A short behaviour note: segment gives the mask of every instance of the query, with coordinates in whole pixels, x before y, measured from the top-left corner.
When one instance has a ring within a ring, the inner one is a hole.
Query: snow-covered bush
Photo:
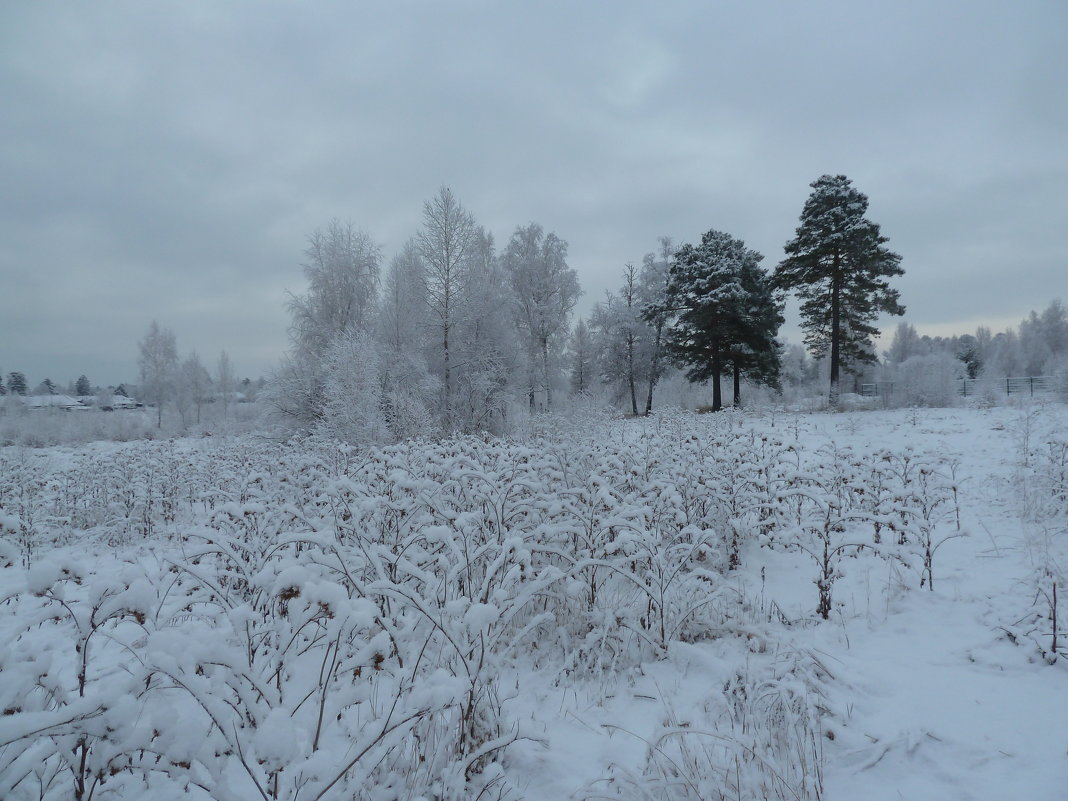
[[[958,402],[960,381],[967,376],[967,369],[965,364],[951,354],[943,352],[908,357],[896,367],[896,378],[895,395],[899,402],[909,406],[952,406]]]
[[[0,795],[15,799],[84,796],[125,798],[199,793],[211,798],[450,799],[518,796],[508,761],[531,732],[512,704],[524,670],[545,672],[552,681],[612,687],[691,644],[735,643],[762,664],[711,691],[698,717],[669,714],[642,771],[615,771],[613,788],[681,799],[701,760],[709,760],[708,777],[732,769],[752,797],[815,797],[820,767],[817,669],[806,656],[773,661],[787,624],[815,625],[834,609],[833,587],[868,551],[912,563],[930,586],[934,547],[956,531],[953,462],[900,448],[871,452],[830,444],[812,449],[808,418],[795,415],[754,426],[737,411],[704,416],[674,411],[626,422],[590,407],[567,418],[534,415],[514,439],[466,436],[379,446],[353,435],[351,442],[319,436],[297,441],[233,438],[141,442],[48,454],[19,449],[0,450],[0,575],[11,614],[0,619],[0,633],[27,645],[0,660],[0,689],[37,699],[0,718],[0,765],[37,765]],[[819,593],[814,616],[764,609],[748,589],[765,549],[810,557]],[[120,552],[130,561],[117,568],[95,557],[65,574],[48,553],[67,544],[80,554]],[[379,399],[356,426],[390,424],[379,412],[390,390],[374,382],[374,357],[354,340]],[[136,724],[118,732],[111,723],[119,694]],[[82,709],[79,692],[104,701]],[[57,721],[39,732],[35,720]]]
[[[323,378],[323,402],[316,430],[321,435],[349,442],[365,444],[382,444],[391,439],[383,406],[382,369],[381,358],[378,347],[368,334],[350,331],[336,337],[325,351],[322,363]]]
[[[1056,416],[1043,406],[1028,403],[1020,409],[1013,433],[1017,451],[1015,480],[1019,510],[1027,531],[1025,541],[1031,569],[1025,585],[1032,598],[1031,611],[1011,627],[1015,638],[1032,641],[1048,661],[1054,662],[1068,653],[1068,637],[1064,630],[1068,614],[1061,607],[1061,600],[1068,585],[1068,439]]]
[[[588,785],[578,796],[585,801],[742,801],[746,799],[776,799],[780,801],[818,801],[823,795],[824,694],[829,675],[817,655],[803,649],[787,648],[774,653],[755,653],[718,687],[711,688],[701,701],[682,710],[665,700],[661,724],[649,738],[621,729],[613,733],[639,738],[645,747],[641,766],[613,763],[610,775]]]
[[[75,563],[49,558],[36,562],[25,575],[24,588],[4,598],[5,605],[14,606],[17,613],[6,620],[1,636],[11,645],[0,654],[0,778],[0,796],[5,798],[84,799],[113,794],[132,798],[129,782],[135,775],[142,780],[171,766],[159,756],[155,743],[167,714],[146,706],[148,695],[143,673],[126,658],[134,643],[143,633],[157,599],[151,585],[132,564],[121,565],[99,576],[84,575]]]

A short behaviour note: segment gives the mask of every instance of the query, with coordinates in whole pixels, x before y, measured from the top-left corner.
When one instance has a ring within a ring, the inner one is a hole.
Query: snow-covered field
[[[1068,574],[1068,409],[1042,406],[796,415],[665,415],[647,420],[542,421],[519,439],[411,443],[371,453],[324,442],[285,445],[244,437],[0,450],[0,798],[571,799],[1061,799],[1068,793],[1068,652],[1063,609],[1055,627],[1054,590]]]

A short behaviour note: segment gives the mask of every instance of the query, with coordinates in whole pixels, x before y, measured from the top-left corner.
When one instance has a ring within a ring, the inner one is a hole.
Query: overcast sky
[[[567,240],[583,289],[583,313],[619,282],[621,267],[655,248],[658,235],[694,242],[709,228],[727,231],[763,253],[770,268],[781,259],[813,180],[825,173],[845,173],[870,199],[869,217],[881,225],[907,274],[897,281],[910,323],[927,333],[965,333],[983,322],[1002,329],[1068,291],[1068,2],[981,0],[902,2],[427,2],[143,2],[57,3],[44,1],[0,4],[0,371],[23,370],[33,385],[47,376],[63,384],[85,372],[95,384],[137,380],[137,345],[153,318],[175,331],[182,354],[195,348],[210,366],[225,347],[242,377],[268,373],[287,345],[286,291],[303,292],[302,261],[306,235],[335,217],[350,220],[381,244],[387,261],[420,225],[421,203],[447,184],[503,247],[515,225],[535,221]],[[794,314],[786,338],[801,341]]]

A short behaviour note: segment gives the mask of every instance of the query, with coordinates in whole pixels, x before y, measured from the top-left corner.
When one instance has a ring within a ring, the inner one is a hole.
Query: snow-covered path
[[[828,752],[827,801],[898,799],[1021,799],[1054,801],[1068,796],[1068,673],[999,638],[992,620],[982,618],[986,599],[961,599],[917,594],[900,602],[902,608],[885,625],[872,629],[861,619],[845,627],[850,646],[834,653],[837,671],[834,694],[848,716],[836,734],[836,748]]]
[[[826,795],[828,801],[924,799],[1059,801],[1068,798],[1068,669],[1063,662],[1048,666],[1031,644],[1013,645],[1003,629],[1027,610],[1032,598],[1024,579],[1030,568],[1026,533],[1010,500],[1007,483],[1026,411],[1000,409],[988,411],[936,411],[927,417],[922,438],[962,457],[965,527],[973,536],[947,543],[936,561],[936,591],[895,594],[887,607],[847,621],[842,632],[829,638],[837,670],[834,698],[847,716],[828,752]],[[892,435],[864,432],[890,445]],[[908,427],[900,427],[897,435],[907,437]]]

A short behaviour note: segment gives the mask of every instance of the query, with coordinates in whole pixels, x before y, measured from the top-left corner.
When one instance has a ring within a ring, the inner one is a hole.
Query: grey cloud
[[[958,3],[777,3],[734,7],[694,2],[655,7],[644,3],[444,4],[249,3],[8,5],[0,22],[0,96],[6,123],[0,150],[0,224],[0,368],[63,380],[91,370],[100,381],[134,377],[137,341],[153,317],[176,330],[181,350],[196,348],[207,361],[225,346],[242,373],[265,373],[286,344],[285,290],[299,291],[305,234],[337,215],[367,229],[391,256],[418,227],[422,201],[446,183],[502,243],[515,225],[535,220],[569,240],[588,308],[619,281],[619,269],[654,248],[659,234],[690,241],[711,227],[729,230],[776,263],[794,228],[810,182],[823,172],[845,172],[872,198],[872,215],[905,258],[901,290],[916,325],[1020,315],[1049,301],[1066,257],[1058,232],[1068,197],[1066,82],[1068,63],[1061,44],[1068,8],[1060,2]]]

